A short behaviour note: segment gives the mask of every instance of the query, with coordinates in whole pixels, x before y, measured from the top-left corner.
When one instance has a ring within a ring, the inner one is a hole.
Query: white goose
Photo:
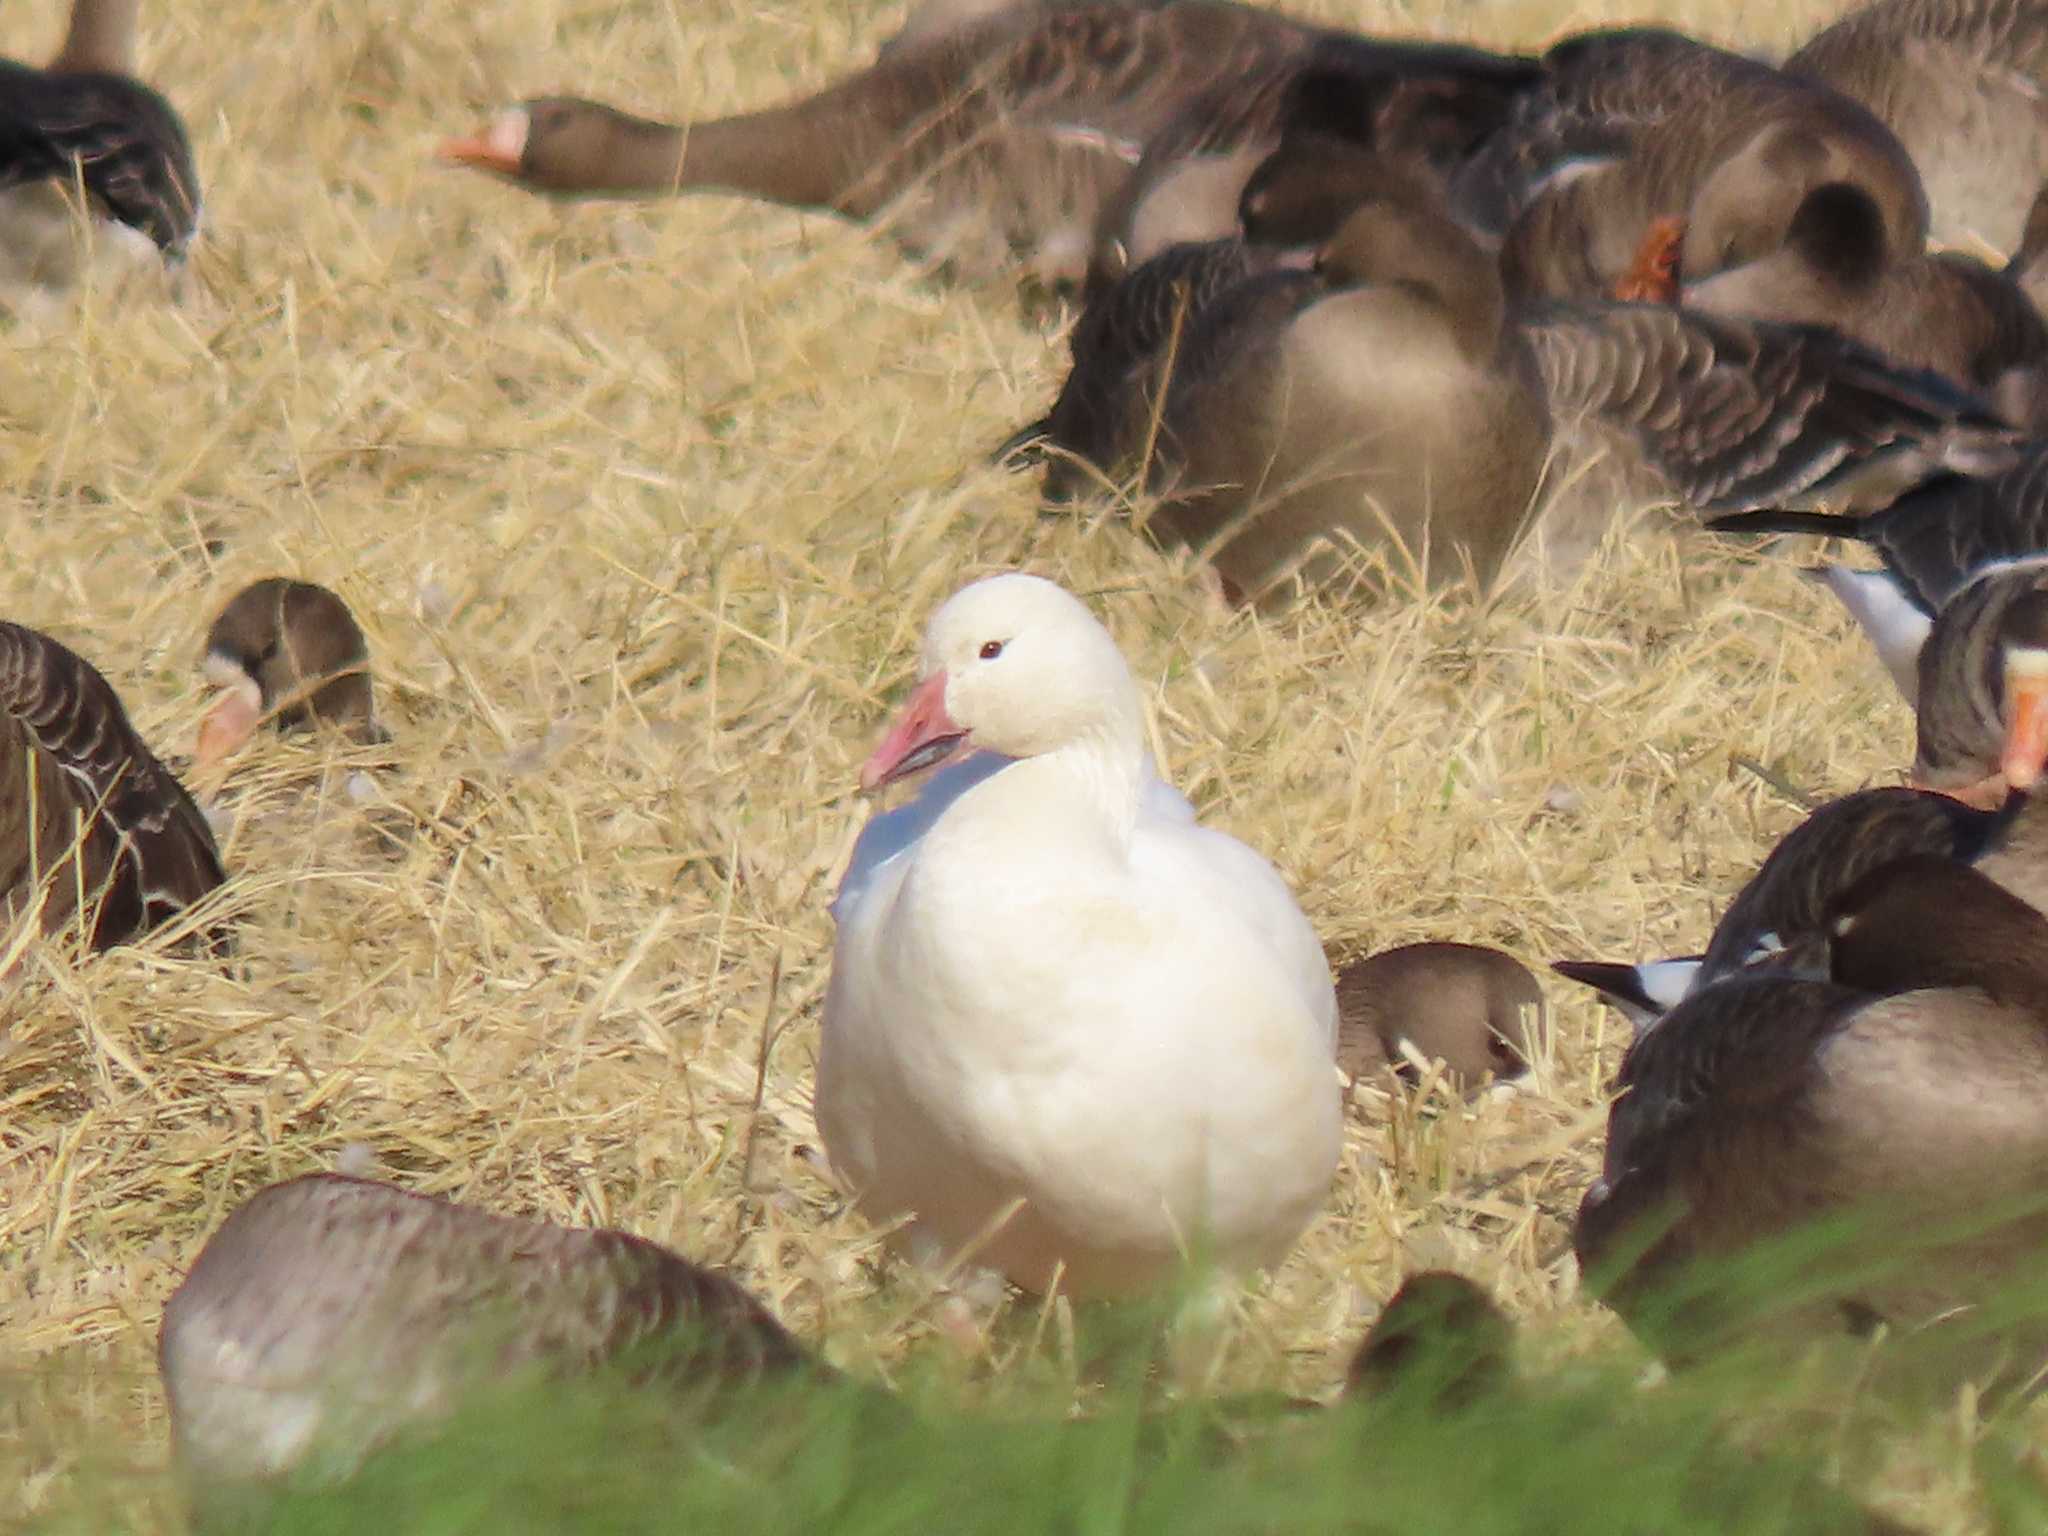
[[[945,774],[940,803],[898,821],[910,833],[866,845],[834,906],[839,929],[823,1025],[815,1110],[828,1155],[864,1212],[880,1222],[911,1216],[911,1249],[929,1259],[965,1253],[1025,1288],[1085,1297],[1129,1293],[1160,1281],[1189,1253],[1238,1271],[1278,1262],[1323,1206],[1342,1133],[1332,982],[1320,943],[1275,869],[1238,840],[1196,825],[1183,800],[1159,781],[1146,747],[1139,690],[1109,634],[1077,599],[1042,578],[1008,573],[971,584],[938,609],[925,638],[923,681],[861,774],[870,789],[975,748],[1013,760],[989,772]]]

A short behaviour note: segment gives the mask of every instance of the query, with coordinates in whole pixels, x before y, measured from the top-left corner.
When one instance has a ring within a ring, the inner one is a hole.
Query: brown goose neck
[[[1507,306],[1498,262],[1445,213],[1432,209],[1377,202],[1364,205],[1345,222],[1323,256],[1323,272],[1335,284],[1400,286],[1424,295],[1443,311],[1454,343],[1465,356],[1476,361],[1488,360],[1498,351]]]
[[[1916,856],[1881,866],[1852,886],[1832,906],[1829,917],[1831,974],[1838,983],[1884,994],[1939,988],[1975,988],[2048,1019],[2048,916],[1965,864],[1933,856]]]
[[[48,68],[61,74],[94,72],[133,74],[135,67],[135,41],[140,0],[75,0],[64,43]]]

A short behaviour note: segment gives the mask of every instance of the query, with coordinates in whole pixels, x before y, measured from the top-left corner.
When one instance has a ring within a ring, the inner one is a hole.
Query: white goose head
[[[898,720],[862,768],[861,786],[869,791],[934,765],[964,750],[981,749],[1012,758],[1028,758],[1080,747],[1136,775],[1144,763],[1142,712],[1136,684],[1108,632],[1080,601],[1049,580],[1011,572],[974,582],[943,604],[927,626],[921,681]]]

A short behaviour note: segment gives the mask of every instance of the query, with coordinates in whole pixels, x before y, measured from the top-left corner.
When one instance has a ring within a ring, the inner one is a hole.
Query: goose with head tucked
[[[164,98],[132,75],[138,0],[76,0],[64,45],[47,69],[0,59],[0,252],[0,278],[20,293],[48,293],[74,286],[103,245],[119,267],[181,261],[200,223],[200,185],[183,121]],[[74,203],[82,188],[90,224],[82,227]]]
[[[1683,217],[1657,220],[1636,261],[1629,297],[1668,299],[1706,313],[1831,327],[1902,367],[1931,369],[1996,403],[2004,417],[2019,426],[2038,427],[2043,410],[2044,373],[2048,373],[2048,326],[2015,276],[1961,252],[1900,250],[1889,247],[1881,211],[1863,187],[1829,182],[1807,193],[1794,212],[1782,247],[1694,282],[1687,278],[1681,253],[1689,225]]]
[[[1962,390],[1932,375],[1893,368],[1867,350],[1824,330],[1697,314],[1663,305],[1592,302],[1509,306],[1496,259],[1444,206],[1439,188],[1390,175],[1323,247],[1316,272],[1268,271],[1231,288],[1189,318],[1164,390],[1149,486],[1163,496],[1147,531],[1203,553],[1230,590],[1257,601],[1283,600],[1297,587],[1368,578],[1378,585],[1490,584],[1508,560],[1561,577],[1589,553],[1617,517],[1676,502],[1708,510],[1809,503],[1882,504],[1941,469],[2008,462],[2014,433]],[[1390,581],[1376,579],[1372,559],[1385,557]]]
[[[1453,942],[1426,942],[1400,946],[1344,963],[1337,971],[1339,1067],[1352,1079],[1389,1067],[1404,1077],[1415,1073],[1412,1057],[1440,1063],[1459,1084],[1473,1088],[1489,1077],[1501,1082],[1523,1076],[1542,1051],[1548,1030],[1543,995],[1530,971],[1510,955],[1489,947]]]
[[[1142,696],[1111,636],[1080,601],[1050,581],[1014,572],[974,582],[939,607],[926,633],[921,683],[861,773],[873,789],[975,749],[1009,761],[973,780],[842,898],[818,1064],[816,1117],[832,1166],[863,1212],[880,1223],[911,1218],[906,1241],[919,1257],[969,1257],[1027,1289],[1096,1297],[1148,1290],[1192,1255],[1234,1272],[1276,1264],[1321,1209],[1338,1156],[1342,1113],[1334,1063],[1335,999],[1322,947],[1277,871],[1247,846],[1161,801],[1146,745]]]
[[[1911,156],[1925,181],[1933,216],[1933,234],[1946,245],[1974,238],[2006,251],[2019,239],[2031,195],[2048,177],[2048,16],[2031,0],[1876,0],[1849,11],[1805,43],[1783,66],[1786,73],[1819,81],[1859,101],[1888,126]]]
[[[609,1371],[707,1412],[759,1381],[828,1382],[837,1374],[808,1353],[753,1296],[728,1277],[625,1231],[572,1228],[512,1217],[354,1177],[316,1173],[264,1188],[233,1212],[205,1244],[164,1309],[159,1354],[178,1466],[202,1517],[260,1509],[265,1493],[298,1482],[343,1480],[376,1450],[428,1427],[521,1377],[545,1372],[563,1378]]]
[[[1538,186],[1507,231],[1502,258],[1510,289],[1520,297],[1638,297],[1616,288],[1630,273],[1645,237],[1661,219],[1681,218],[1683,268],[1697,280],[1781,248],[1792,216],[1808,191],[1834,181],[1863,189],[1878,211],[1888,250],[1917,253],[1926,242],[1927,200],[1914,165],[1892,134],[1860,104],[1818,82],[1791,76],[1759,62],[1652,30],[1619,34],[1627,45],[1618,51],[1602,44],[1600,33],[1562,45],[1596,60],[1610,53],[1625,62],[1654,43],[1652,84],[1674,83],[1668,107],[1648,107],[1640,86],[1620,92],[1626,149],[1603,163],[1569,167]],[[1593,77],[1606,85],[1620,72],[1605,68]]]

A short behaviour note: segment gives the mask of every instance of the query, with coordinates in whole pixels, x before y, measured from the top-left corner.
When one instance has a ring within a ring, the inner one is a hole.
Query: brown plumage
[[[1339,1016],[1337,1055],[1339,1069],[1354,1078],[1392,1066],[1398,1071],[1412,1072],[1402,1045],[1411,1046],[1424,1060],[1442,1060],[1456,1079],[1472,1086],[1489,1076],[1500,1081],[1524,1075],[1547,1035],[1547,1019],[1541,989],[1525,965],[1499,950],[1461,943],[1431,942],[1402,946],[1342,964],[1335,973]]]
[[[617,1231],[575,1229],[501,1216],[365,1180],[319,1173],[269,1187],[245,1203],[212,1235],[165,1309],[159,1355],[180,1469],[196,1492],[221,1496],[304,1470],[344,1477],[367,1455],[406,1431],[419,1429],[526,1370],[584,1374],[622,1360],[639,1380],[697,1400],[771,1376],[833,1376],[736,1283],[646,1240]]]
[[[385,739],[375,719],[367,640],[344,600],[322,586],[274,576],[250,584],[229,601],[209,628],[201,663],[209,679],[228,693],[202,729],[198,758],[202,764],[217,760],[243,743],[263,719],[287,730],[317,723],[339,728],[362,742]]]
[[[502,115],[478,135],[444,145],[443,157],[503,174],[539,191],[575,194],[641,194],[720,190],[867,220],[888,211],[892,230],[909,248],[971,270],[998,270],[1019,252],[1042,277],[1077,281],[1085,268],[1099,222],[1155,139],[1167,133],[1179,150],[1147,167],[1148,184],[1215,147],[1218,132],[1183,112],[1198,101],[1205,119],[1226,108],[1262,123],[1273,116],[1295,72],[1328,54],[1368,84],[1486,67],[1491,56],[1432,44],[1381,43],[1308,26],[1261,9],[1209,0],[1137,5],[1014,6],[933,31],[814,95],[778,108],[684,126],[652,122],[574,97],[538,99]],[[1226,222],[1237,194],[1227,187],[1213,203]],[[1125,221],[1142,217],[1140,193],[1120,204]],[[1247,98],[1270,104],[1242,110]]]
[[[1953,245],[1972,236],[2009,251],[2019,239],[2030,198],[2048,176],[2048,13],[2034,0],[1878,0],[1850,11],[1814,37],[1785,62],[1786,73],[1818,80],[1858,100],[1884,121],[1911,155],[1926,183],[1937,239]]]
[[[1389,1300],[1351,1360],[1346,1390],[1353,1395],[1379,1395],[1406,1391],[1427,1392],[1430,1405],[1438,1412],[1456,1412],[1502,1394],[1512,1381],[1513,1326],[1497,1305],[1469,1279],[1447,1271],[1423,1271],[1408,1276]]]
[[[1532,558],[1564,571],[1596,544],[1617,511],[1679,500],[1704,509],[1782,505],[1822,495],[1847,505],[1882,504],[1942,466],[1982,467],[1993,444],[2005,463],[2014,434],[1968,396],[1932,376],[1899,371],[1829,332],[1696,315],[1658,305],[1547,305],[1511,312],[1494,262],[1479,239],[1449,216],[1433,186],[1390,174],[1325,247],[1316,272],[1271,271],[1235,285],[1184,319],[1161,406],[1150,485],[1164,497],[1148,531],[1201,551],[1236,593],[1263,601],[1336,578],[1353,550],[1387,555],[1393,583],[1491,582],[1526,533]],[[1122,407],[1152,438],[1149,393]]]
[[[1833,182],[1808,194],[1793,217],[1784,246],[1754,261],[1684,285],[1682,302],[1709,313],[1829,326],[1903,367],[1932,369],[1997,402],[2014,425],[2037,427],[2043,404],[2040,374],[2048,363],[2048,327],[2024,291],[2009,276],[1965,254],[1888,248],[1880,211],[1861,188]]]
[[[1168,370],[1178,366],[1178,343],[1201,312],[1255,276],[1288,268],[1305,269],[1314,250],[1327,241],[1357,204],[1395,182],[1419,187],[1418,172],[1342,140],[1308,134],[1292,136],[1258,166],[1241,189],[1234,226],[1242,232],[1222,239],[1170,245],[1121,278],[1093,291],[1068,340],[1072,364],[1058,397],[1046,416],[1022,429],[999,449],[996,458],[1020,463],[1046,458],[1045,490],[1049,500],[1068,501],[1142,463]]]
[[[210,829],[189,795],[135,732],[116,693],[89,663],[48,636],[16,624],[0,623],[0,894],[10,926],[40,901],[40,927],[51,934],[79,921],[90,948],[98,950],[136,938],[203,897],[226,878]]]
[[[1621,1067],[1603,1174],[1581,1204],[1573,1242],[1588,1275],[1609,1284],[1604,1297],[1666,1353],[1680,1360],[1710,1345],[1719,1330],[1758,1322],[1719,1315],[1720,1291],[1699,1294],[1676,1320],[1647,1305],[1656,1288],[1703,1261],[1731,1258],[1829,1217],[1883,1217],[1801,1268],[1814,1291],[1785,1319],[1806,1332],[1829,1321],[1887,1322],[1907,1331],[1997,1294],[2048,1234],[2035,1211],[2008,1218],[2004,1202],[2038,1189],[2048,1168],[2048,1126],[2037,1110],[2048,1067],[2048,917],[1961,863],[1923,856],[1881,865],[1830,905],[1830,981],[1754,973],[1700,989],[1637,1039]],[[1976,1374],[2000,1365],[2031,1371],[2048,1335],[2012,1330],[2001,1362],[1967,1349],[1947,1362],[1956,1373]],[[1967,1316],[1947,1329],[1967,1338]],[[1974,1216],[1986,1226],[1956,1235]]]
[[[1609,162],[1554,178],[1532,197],[1507,234],[1502,260],[1511,292],[1526,297],[1605,298],[1628,269],[1654,219],[1676,215],[1687,220],[1682,266],[1696,280],[1779,249],[1803,196],[1819,185],[1840,181],[1862,188],[1880,211],[1889,249],[1918,252],[1927,237],[1927,202],[1911,160],[1889,131],[1858,103],[1817,83],[1789,76],[1764,64],[1685,40],[1660,39],[1657,79],[1664,82],[1671,104],[1632,129],[1625,152]],[[1642,87],[1632,87],[1624,100],[1639,101]]]

